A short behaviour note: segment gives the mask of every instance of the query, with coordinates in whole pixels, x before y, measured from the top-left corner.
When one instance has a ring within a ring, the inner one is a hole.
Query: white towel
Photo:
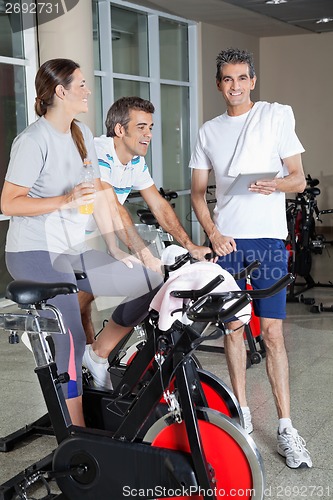
[[[255,103],[248,116],[238,140],[234,154],[229,168],[228,175],[236,178],[239,173],[266,172],[270,170],[270,159],[274,142],[280,135],[280,127],[282,127],[285,117],[292,120],[293,126],[295,126],[295,121],[293,112],[290,106],[277,103],[270,103],[262,101]],[[285,116],[290,114],[290,117]]]
[[[181,311],[173,314],[176,309],[182,309],[183,305],[188,303],[190,299],[184,299],[173,297],[169,293],[174,290],[194,290],[202,288],[218,275],[222,275],[226,280],[215,288],[213,292],[224,292],[240,289],[236,282],[229,272],[223,269],[217,264],[209,262],[198,262],[187,266],[184,266],[177,271],[173,272],[168,280],[157,293],[150,304],[150,308],[159,312],[159,328],[164,331],[168,330],[176,319],[186,324],[188,320]],[[237,313],[237,317],[244,323],[249,322],[251,315],[251,305],[249,304]],[[235,300],[228,302],[227,307],[231,307]]]
[[[171,265],[175,263],[177,257],[179,257],[184,254],[188,253],[186,249],[178,245],[172,244],[163,249],[163,251],[161,255],[161,262],[165,265]],[[188,264],[190,264],[189,261]]]

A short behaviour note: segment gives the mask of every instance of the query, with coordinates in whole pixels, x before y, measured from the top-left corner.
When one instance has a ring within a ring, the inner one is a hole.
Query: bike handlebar
[[[248,295],[253,299],[260,299],[270,297],[276,294],[293,282],[295,278],[290,272],[284,276],[270,287],[268,288],[257,290],[238,290],[219,293],[211,294],[212,298],[219,298],[225,296],[232,298],[237,298],[242,296],[246,294]]]
[[[265,289],[257,290],[247,290],[247,292],[253,300],[254,299],[259,299],[273,296],[285,288],[295,280],[295,278],[292,273],[289,273],[283,277],[270,287]]]
[[[205,290],[213,290],[218,284],[215,285],[216,278],[210,282],[200,290],[191,290],[175,291],[171,292],[171,296],[182,298],[189,298],[197,301],[192,304],[186,313],[190,320],[197,321],[213,321],[217,320],[224,321],[233,316],[253,299],[265,298],[273,296],[294,281],[294,276],[290,273],[283,277],[270,287],[265,289],[257,290],[238,290],[216,293]],[[235,299],[239,299],[225,311],[224,310],[226,302]],[[197,294],[197,299],[194,298]]]
[[[177,298],[196,300],[209,293],[213,290],[220,284],[224,281],[224,277],[222,275],[218,275],[202,288],[197,290],[180,290],[170,291],[170,295]]]
[[[176,257],[174,263],[169,265],[165,265],[164,267],[167,272],[172,272],[179,269],[181,267],[187,262],[191,260],[191,254],[188,252]]]
[[[212,305],[209,301],[210,297],[208,294],[206,297],[206,303],[201,299],[200,309],[202,310],[197,310],[199,305],[197,303],[190,307],[186,313],[187,317],[192,321],[217,321],[226,322],[231,320],[237,313],[251,302],[251,298],[249,294],[246,293],[239,297],[237,299],[234,304],[233,304],[226,309],[225,308],[227,301],[231,299],[220,301],[217,303]],[[205,305],[208,306],[205,310]]]
[[[232,275],[233,277],[236,281],[239,280],[247,278],[251,273],[253,270],[258,269],[261,264],[262,263],[258,260],[256,260],[251,263],[245,268],[238,273],[236,273]]]
[[[226,322],[236,315],[241,309],[251,302],[252,299],[264,298],[272,296],[279,292],[294,280],[294,276],[291,274],[287,274],[272,286],[268,288],[260,290],[240,290],[208,294],[204,297],[202,297],[191,306],[186,313],[189,319],[193,321],[217,321]],[[226,309],[225,308],[226,303],[232,299],[237,299],[235,303]]]
[[[165,270],[167,273],[172,272],[179,269],[181,267],[187,262],[198,262],[197,259],[193,258],[191,254],[188,252],[186,253],[176,257],[174,263],[169,265],[164,265]],[[206,259],[209,260],[213,257],[213,253],[207,253],[205,256]]]
[[[188,261],[194,260],[189,252],[183,255],[176,257],[175,264],[165,265],[165,269],[168,273],[176,270],[183,266]],[[246,267],[239,272],[232,275],[235,280],[239,280],[247,278],[253,270],[258,269],[261,264],[260,260],[255,260]],[[208,253],[204,257],[208,260],[214,257],[215,253],[214,252]]]

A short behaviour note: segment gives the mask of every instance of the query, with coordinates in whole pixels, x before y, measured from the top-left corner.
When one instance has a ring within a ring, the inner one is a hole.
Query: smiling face
[[[60,85],[61,88],[59,89],[60,95],[63,95],[63,99],[67,109],[70,112],[75,116],[80,113],[88,111],[88,97],[91,93],[90,89],[86,85],[84,77],[80,69],[78,67],[73,73],[73,78],[69,88],[67,89]]]
[[[125,166],[134,156],[146,156],[152,136],[153,120],[152,114],[139,110],[133,109],[129,111],[130,119],[126,127],[117,123],[115,130],[116,135],[114,139],[115,148],[119,159]]]
[[[228,114],[232,116],[240,115],[246,113],[252,106],[250,95],[250,93],[255,87],[256,77],[251,78],[249,74],[249,66],[245,63],[238,63],[234,64],[224,64],[221,68],[221,81],[217,81],[217,85],[218,89],[222,94],[226,102]]]

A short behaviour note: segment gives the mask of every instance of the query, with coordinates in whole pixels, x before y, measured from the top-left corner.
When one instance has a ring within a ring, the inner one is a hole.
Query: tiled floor
[[[263,458],[266,475],[266,499],[326,499],[333,498],[333,312],[313,314],[309,311],[310,307],[302,303],[288,303],[288,317],[285,323],[285,337],[290,363],[290,377],[292,397],[292,416],[294,425],[306,440],[314,465],[312,469],[294,470],[287,468],[282,457],[276,453],[276,439],[277,419],[273,400],[265,370],[265,360],[247,370],[248,394],[255,429],[252,436]],[[8,334],[0,331],[0,436],[4,436],[33,421],[44,414],[46,410],[34,372],[34,360],[23,344],[13,345],[8,344]],[[44,436],[20,444],[14,450],[7,453],[0,453],[0,485],[30,464],[42,458],[55,447],[54,437]],[[229,385],[229,381],[224,354],[199,352],[198,356],[205,367],[219,376]],[[328,247],[321,256],[314,256],[313,273],[315,280],[333,280],[333,266],[328,252],[333,252],[332,247]],[[304,293],[308,297],[316,296],[316,304],[333,305],[333,288],[317,287]],[[41,489],[33,493],[34,498],[40,498]]]

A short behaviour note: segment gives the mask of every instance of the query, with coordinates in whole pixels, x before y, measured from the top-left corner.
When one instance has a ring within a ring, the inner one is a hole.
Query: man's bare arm
[[[236,244],[234,240],[231,236],[224,236],[219,232],[212,219],[206,200],[206,193],[209,175],[210,170],[193,169],[192,178],[191,199],[193,208],[198,220],[206,233],[211,242],[213,249],[217,255],[222,256],[226,255],[236,250]]]
[[[125,207],[121,205],[111,185],[102,181],[103,190],[108,194],[111,204],[116,204],[116,209],[120,216],[122,222],[122,226],[116,229],[117,236],[131,252],[134,255],[147,267],[157,272],[161,272],[161,261],[152,254],[147,245],[140,236],[136,229],[130,214]]]
[[[160,225],[164,230],[170,234],[195,258],[199,260],[205,260],[205,257],[210,251],[208,247],[195,245],[191,240],[179,220],[175,212],[167,200],[162,197],[155,185],[153,185],[146,189],[140,191],[143,198]]]
[[[301,154],[297,154],[284,159],[283,161],[288,170],[288,175],[284,177],[279,178],[269,181],[261,180],[250,186],[251,191],[266,195],[271,194],[276,191],[287,193],[303,192],[306,186],[306,181],[303,168]]]

